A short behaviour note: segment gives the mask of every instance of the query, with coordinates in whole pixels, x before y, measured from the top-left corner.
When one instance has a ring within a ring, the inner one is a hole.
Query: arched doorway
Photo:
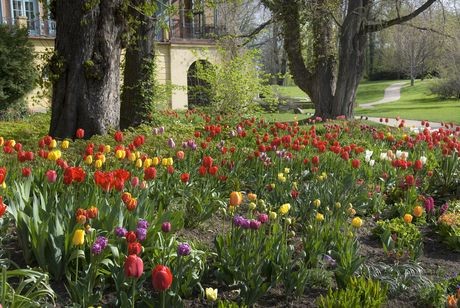
[[[208,106],[211,104],[210,91],[210,87],[209,83],[199,77],[198,71],[212,69],[212,64],[205,60],[197,60],[190,65],[187,72],[187,89],[188,105],[190,109],[197,106]]]

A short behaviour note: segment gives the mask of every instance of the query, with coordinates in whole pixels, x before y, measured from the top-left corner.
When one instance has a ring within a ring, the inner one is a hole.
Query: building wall
[[[200,60],[206,60],[213,64],[218,63],[218,55],[216,45],[211,43],[202,44],[164,43],[158,42],[156,45],[156,77],[160,84],[172,84],[174,88],[170,102],[170,108],[175,109],[188,109],[187,84],[187,72],[193,62]],[[42,95],[43,89],[37,87],[34,91],[28,95],[26,99],[33,110],[40,111],[44,111],[50,104],[49,98]],[[36,65],[43,65],[43,55],[48,52],[54,50],[54,40],[50,39],[31,39],[37,54]]]
[[[218,63],[218,55],[216,45],[211,43],[203,44],[187,44],[170,42],[169,44],[159,43],[157,45],[156,64],[157,62],[157,79],[161,82],[165,82],[169,81],[173,85],[179,87],[173,91],[170,103],[171,109],[185,109],[188,107],[187,88],[187,73],[192,63],[199,60],[206,60],[213,64]]]

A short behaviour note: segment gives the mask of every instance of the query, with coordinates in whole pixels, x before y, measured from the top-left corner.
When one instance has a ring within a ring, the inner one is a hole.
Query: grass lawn
[[[420,81],[416,80],[414,87],[407,86],[402,88],[401,95],[401,99],[397,102],[378,105],[371,109],[363,109],[357,108],[355,112],[358,115],[362,115],[380,117],[394,117],[399,116],[404,119],[425,120],[440,122],[452,122],[460,125],[460,100],[451,99],[447,100],[441,100],[435,95],[431,95],[429,88],[433,81],[429,80]]]
[[[289,97],[304,98],[308,98],[308,97],[305,92],[302,91],[299,87],[295,86],[274,86],[274,89],[276,93],[279,93],[279,95]]]
[[[358,87],[357,98],[357,103],[364,103],[373,102],[382,99],[384,95],[384,89],[394,83],[399,81],[394,80],[392,81],[362,81]],[[306,98],[307,96],[301,89],[296,86],[274,86],[275,91],[279,93],[280,95],[290,97],[299,97]]]

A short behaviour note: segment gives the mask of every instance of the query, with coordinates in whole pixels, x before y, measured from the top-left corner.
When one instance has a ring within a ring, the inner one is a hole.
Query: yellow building
[[[215,63],[217,59],[217,53],[214,38],[223,28],[218,27],[216,10],[205,6],[204,0],[164,0],[158,2],[158,15],[163,14],[168,6],[174,6],[176,14],[172,16],[163,17],[166,28],[158,30],[156,37],[156,48],[157,80],[161,83],[170,83],[177,87],[173,92],[170,102],[171,109],[184,109],[188,107],[189,103],[193,103],[193,98],[186,88],[195,81],[191,73],[196,62],[205,60]],[[56,24],[44,5],[38,0],[0,0],[0,22],[8,24],[15,24],[28,27],[30,38],[38,54],[54,49],[54,39],[56,32]]]

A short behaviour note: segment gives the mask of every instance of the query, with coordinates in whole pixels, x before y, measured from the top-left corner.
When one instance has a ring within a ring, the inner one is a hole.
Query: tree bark
[[[349,2],[347,15],[342,25],[340,34],[339,61],[338,73],[336,90],[334,94],[333,110],[332,114],[334,117],[341,116],[348,118],[352,118],[357,89],[364,70],[365,53],[368,35],[362,31],[366,14],[365,10],[367,5],[367,0],[362,1],[356,0]]]
[[[123,129],[134,126],[137,126],[149,119],[151,115],[154,91],[155,84],[154,83],[154,49],[155,27],[156,21],[154,16],[147,16],[135,8],[147,5],[151,5],[151,0],[133,0],[134,8],[130,7],[128,12],[131,18],[136,21],[134,36],[128,44],[126,51],[124,74],[124,82],[121,97],[120,126]]]
[[[52,106],[52,111],[49,135],[60,138],[74,138],[77,128],[84,128],[86,137],[90,137],[95,134],[105,134],[111,128],[118,128],[120,107],[119,94],[120,76],[119,72],[121,47],[121,36],[124,24],[121,9],[122,0],[101,0],[90,7],[87,0],[56,0],[56,21],[57,33],[55,43],[56,56],[53,66],[57,77],[53,83]]]

